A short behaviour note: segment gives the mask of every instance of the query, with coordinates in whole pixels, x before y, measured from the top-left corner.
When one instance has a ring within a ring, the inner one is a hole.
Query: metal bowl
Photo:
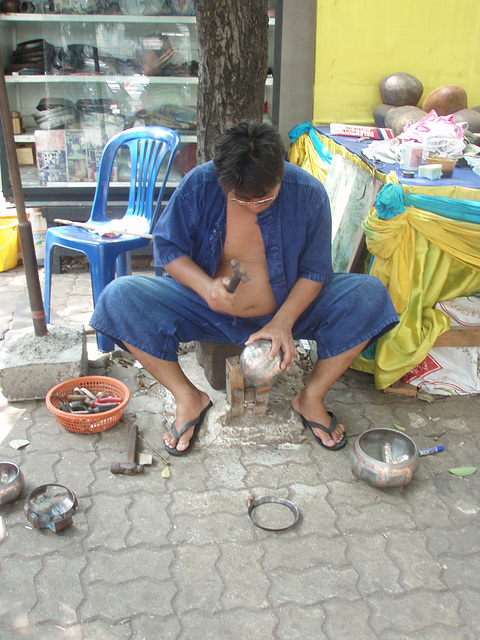
[[[268,355],[270,351],[272,343],[268,340],[261,339],[254,342],[244,348],[240,356],[240,369],[246,384],[254,386],[270,386],[274,384],[283,373],[280,367],[283,356],[281,348],[272,360],[268,360]]]
[[[22,472],[18,466],[10,462],[0,462],[0,505],[6,504],[15,500],[20,496],[24,487],[24,477]]]
[[[412,439],[406,435],[393,429],[378,428],[366,431],[358,437],[350,451],[350,460],[353,473],[359,478],[376,487],[399,486],[407,485],[412,478],[419,464],[418,450]]]
[[[36,528],[48,528],[55,532],[59,532],[72,524],[73,520],[73,516],[78,506],[78,502],[74,492],[62,485],[53,483],[42,485],[33,490],[27,497],[24,507],[24,511],[25,515],[31,524]]]

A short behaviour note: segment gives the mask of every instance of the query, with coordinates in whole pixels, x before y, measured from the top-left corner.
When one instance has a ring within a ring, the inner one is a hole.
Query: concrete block
[[[87,374],[87,361],[85,331],[83,325],[58,326],[48,325],[48,335],[40,337],[35,335],[33,327],[10,331],[6,334],[0,354],[0,384],[4,397],[10,401],[18,401],[43,399],[52,387],[63,381]]]

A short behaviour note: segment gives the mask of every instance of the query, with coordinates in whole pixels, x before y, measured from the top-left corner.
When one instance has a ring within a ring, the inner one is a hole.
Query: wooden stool
[[[203,343],[195,341],[195,350],[198,363],[203,367],[205,376],[214,390],[222,390],[226,389],[226,365],[225,363],[227,358],[240,355],[242,348],[232,344]]]
[[[245,387],[243,376],[240,370],[239,357],[243,349],[233,344],[223,344],[195,342],[195,350],[198,363],[203,367],[205,376],[214,390],[226,390],[227,400],[231,407],[231,416],[239,416],[245,414],[246,402],[253,404],[253,413],[257,415],[265,415],[270,395],[271,386],[261,387]]]

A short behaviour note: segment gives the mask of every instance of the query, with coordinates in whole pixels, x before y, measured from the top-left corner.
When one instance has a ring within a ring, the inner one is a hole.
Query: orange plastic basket
[[[128,387],[123,383],[115,379],[102,376],[86,376],[72,379],[59,384],[52,388],[46,395],[46,406],[55,416],[58,423],[66,429],[72,432],[84,434],[103,432],[111,428],[119,421],[130,398]],[[116,408],[97,414],[86,414],[76,415],[63,411],[59,408],[61,401],[66,401],[66,397],[74,392],[77,387],[87,389],[95,394],[103,391],[109,395],[123,398]]]

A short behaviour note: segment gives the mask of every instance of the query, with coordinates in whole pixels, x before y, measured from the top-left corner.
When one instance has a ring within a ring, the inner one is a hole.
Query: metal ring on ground
[[[258,498],[251,501],[248,508],[248,514],[253,523],[260,528],[269,531],[281,531],[292,527],[298,522],[300,514],[297,506],[289,500],[280,498],[270,497],[265,497],[261,498]],[[259,505],[270,503],[279,504],[287,507],[293,514],[294,518],[293,522],[285,526],[279,527],[269,527],[261,524],[256,521],[253,516],[254,511]]]

